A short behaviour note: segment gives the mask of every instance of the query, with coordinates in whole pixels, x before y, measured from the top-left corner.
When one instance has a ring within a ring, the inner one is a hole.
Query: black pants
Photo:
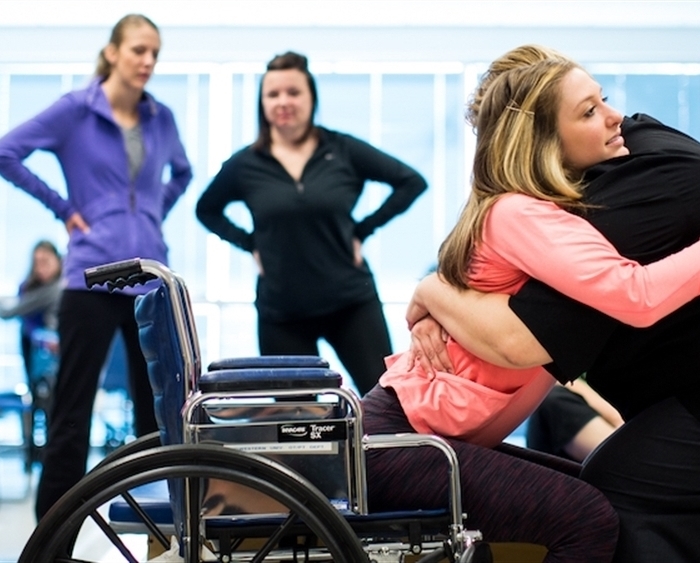
[[[347,307],[331,314],[282,323],[258,320],[259,347],[261,355],[318,355],[318,339],[323,338],[330,344],[362,395],[371,389],[385,370],[384,358],[392,353],[389,334],[381,303],[377,299]]]
[[[620,517],[620,535],[614,561],[620,563],[694,562],[700,559],[700,422],[675,398],[670,398],[650,407],[627,422],[597,448],[585,461],[581,477],[601,491],[610,501]]]
[[[124,295],[74,290],[65,290],[62,296],[59,311],[59,324],[60,360],[54,393],[49,434],[43,460],[43,468],[37,492],[36,515],[39,520],[65,492],[81,479],[85,473],[89,448],[90,424],[100,375],[116,330],[121,328],[126,348],[128,360],[130,393],[134,404],[134,421],[137,435],[142,435],[156,430],[152,393],[148,378],[146,364],[139,346],[137,326],[134,317],[134,297]]]

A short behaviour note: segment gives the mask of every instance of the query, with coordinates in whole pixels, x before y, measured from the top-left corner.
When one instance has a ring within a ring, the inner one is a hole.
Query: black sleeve
[[[622,129],[626,144],[632,152],[631,156],[605,161],[587,172],[586,200],[591,206],[583,214],[617,249],[622,255],[645,264],[661,259],[697,241],[700,236],[700,145],[692,139],[642,114],[624,120]],[[545,367],[562,383],[572,380],[589,370],[621,323],[593,309],[568,298],[539,282],[531,280],[509,301],[511,308],[553,358],[553,363]]]
[[[672,151],[690,152],[697,155],[700,150],[700,145],[697,140],[660,122],[649,115],[638,113],[630,117],[624,117],[622,128],[625,144],[632,154],[653,153]]]
[[[253,250],[253,239],[252,235],[240,227],[231,222],[224,212],[229,203],[240,200],[237,189],[239,178],[238,166],[242,166],[235,155],[225,163],[198,200],[196,208],[196,216],[203,225],[214,234],[240,248],[249,252]]]
[[[377,229],[408,209],[411,205],[427,188],[427,182],[416,170],[394,157],[383,152],[365,142],[347,135],[347,140],[352,164],[358,174],[367,180],[371,180],[386,183],[392,188],[392,192],[377,210],[360,221],[356,226],[355,234],[359,240],[363,241]]]
[[[589,369],[600,353],[615,329],[620,326],[619,322],[590,307],[569,298],[537,280],[530,279],[518,293],[509,299],[509,306],[528,328],[553,359],[553,363],[544,367],[562,383],[573,381]]]

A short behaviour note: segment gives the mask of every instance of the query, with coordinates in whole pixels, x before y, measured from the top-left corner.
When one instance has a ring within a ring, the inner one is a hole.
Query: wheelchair
[[[154,547],[146,560],[243,562],[332,561],[343,563],[401,563],[408,560],[420,563],[489,563],[493,555],[478,530],[465,529],[457,457],[450,445],[440,437],[420,434],[365,435],[359,397],[341,386],[341,377],[321,358],[313,356],[270,356],[216,360],[203,374],[193,313],[185,283],[179,276],[155,260],[133,259],[85,270],[87,287],[106,283],[110,290],[154,281],[156,287],[137,300],[136,314],[141,344],[154,393],[156,417],[160,431],[138,439],[112,452],[57,502],[36,527],[19,558],[19,563],[87,561],[81,552],[82,538],[99,535],[114,548],[114,559],[132,563],[139,560],[127,538],[132,534],[146,534]],[[449,493],[444,509],[385,513],[368,510],[365,454],[369,449],[435,447],[445,454],[450,472]]]

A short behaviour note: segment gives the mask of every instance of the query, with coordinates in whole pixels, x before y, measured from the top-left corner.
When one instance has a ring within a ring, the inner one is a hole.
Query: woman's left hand
[[[359,267],[363,264],[364,260],[362,253],[362,244],[360,240],[354,237],[352,241],[353,247],[354,262],[355,266]]]

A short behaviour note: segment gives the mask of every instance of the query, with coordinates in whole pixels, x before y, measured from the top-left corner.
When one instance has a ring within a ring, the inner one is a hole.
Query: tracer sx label
[[[348,434],[345,422],[322,422],[316,423],[296,422],[294,423],[285,423],[277,425],[277,437],[279,442],[315,441],[344,440]]]

